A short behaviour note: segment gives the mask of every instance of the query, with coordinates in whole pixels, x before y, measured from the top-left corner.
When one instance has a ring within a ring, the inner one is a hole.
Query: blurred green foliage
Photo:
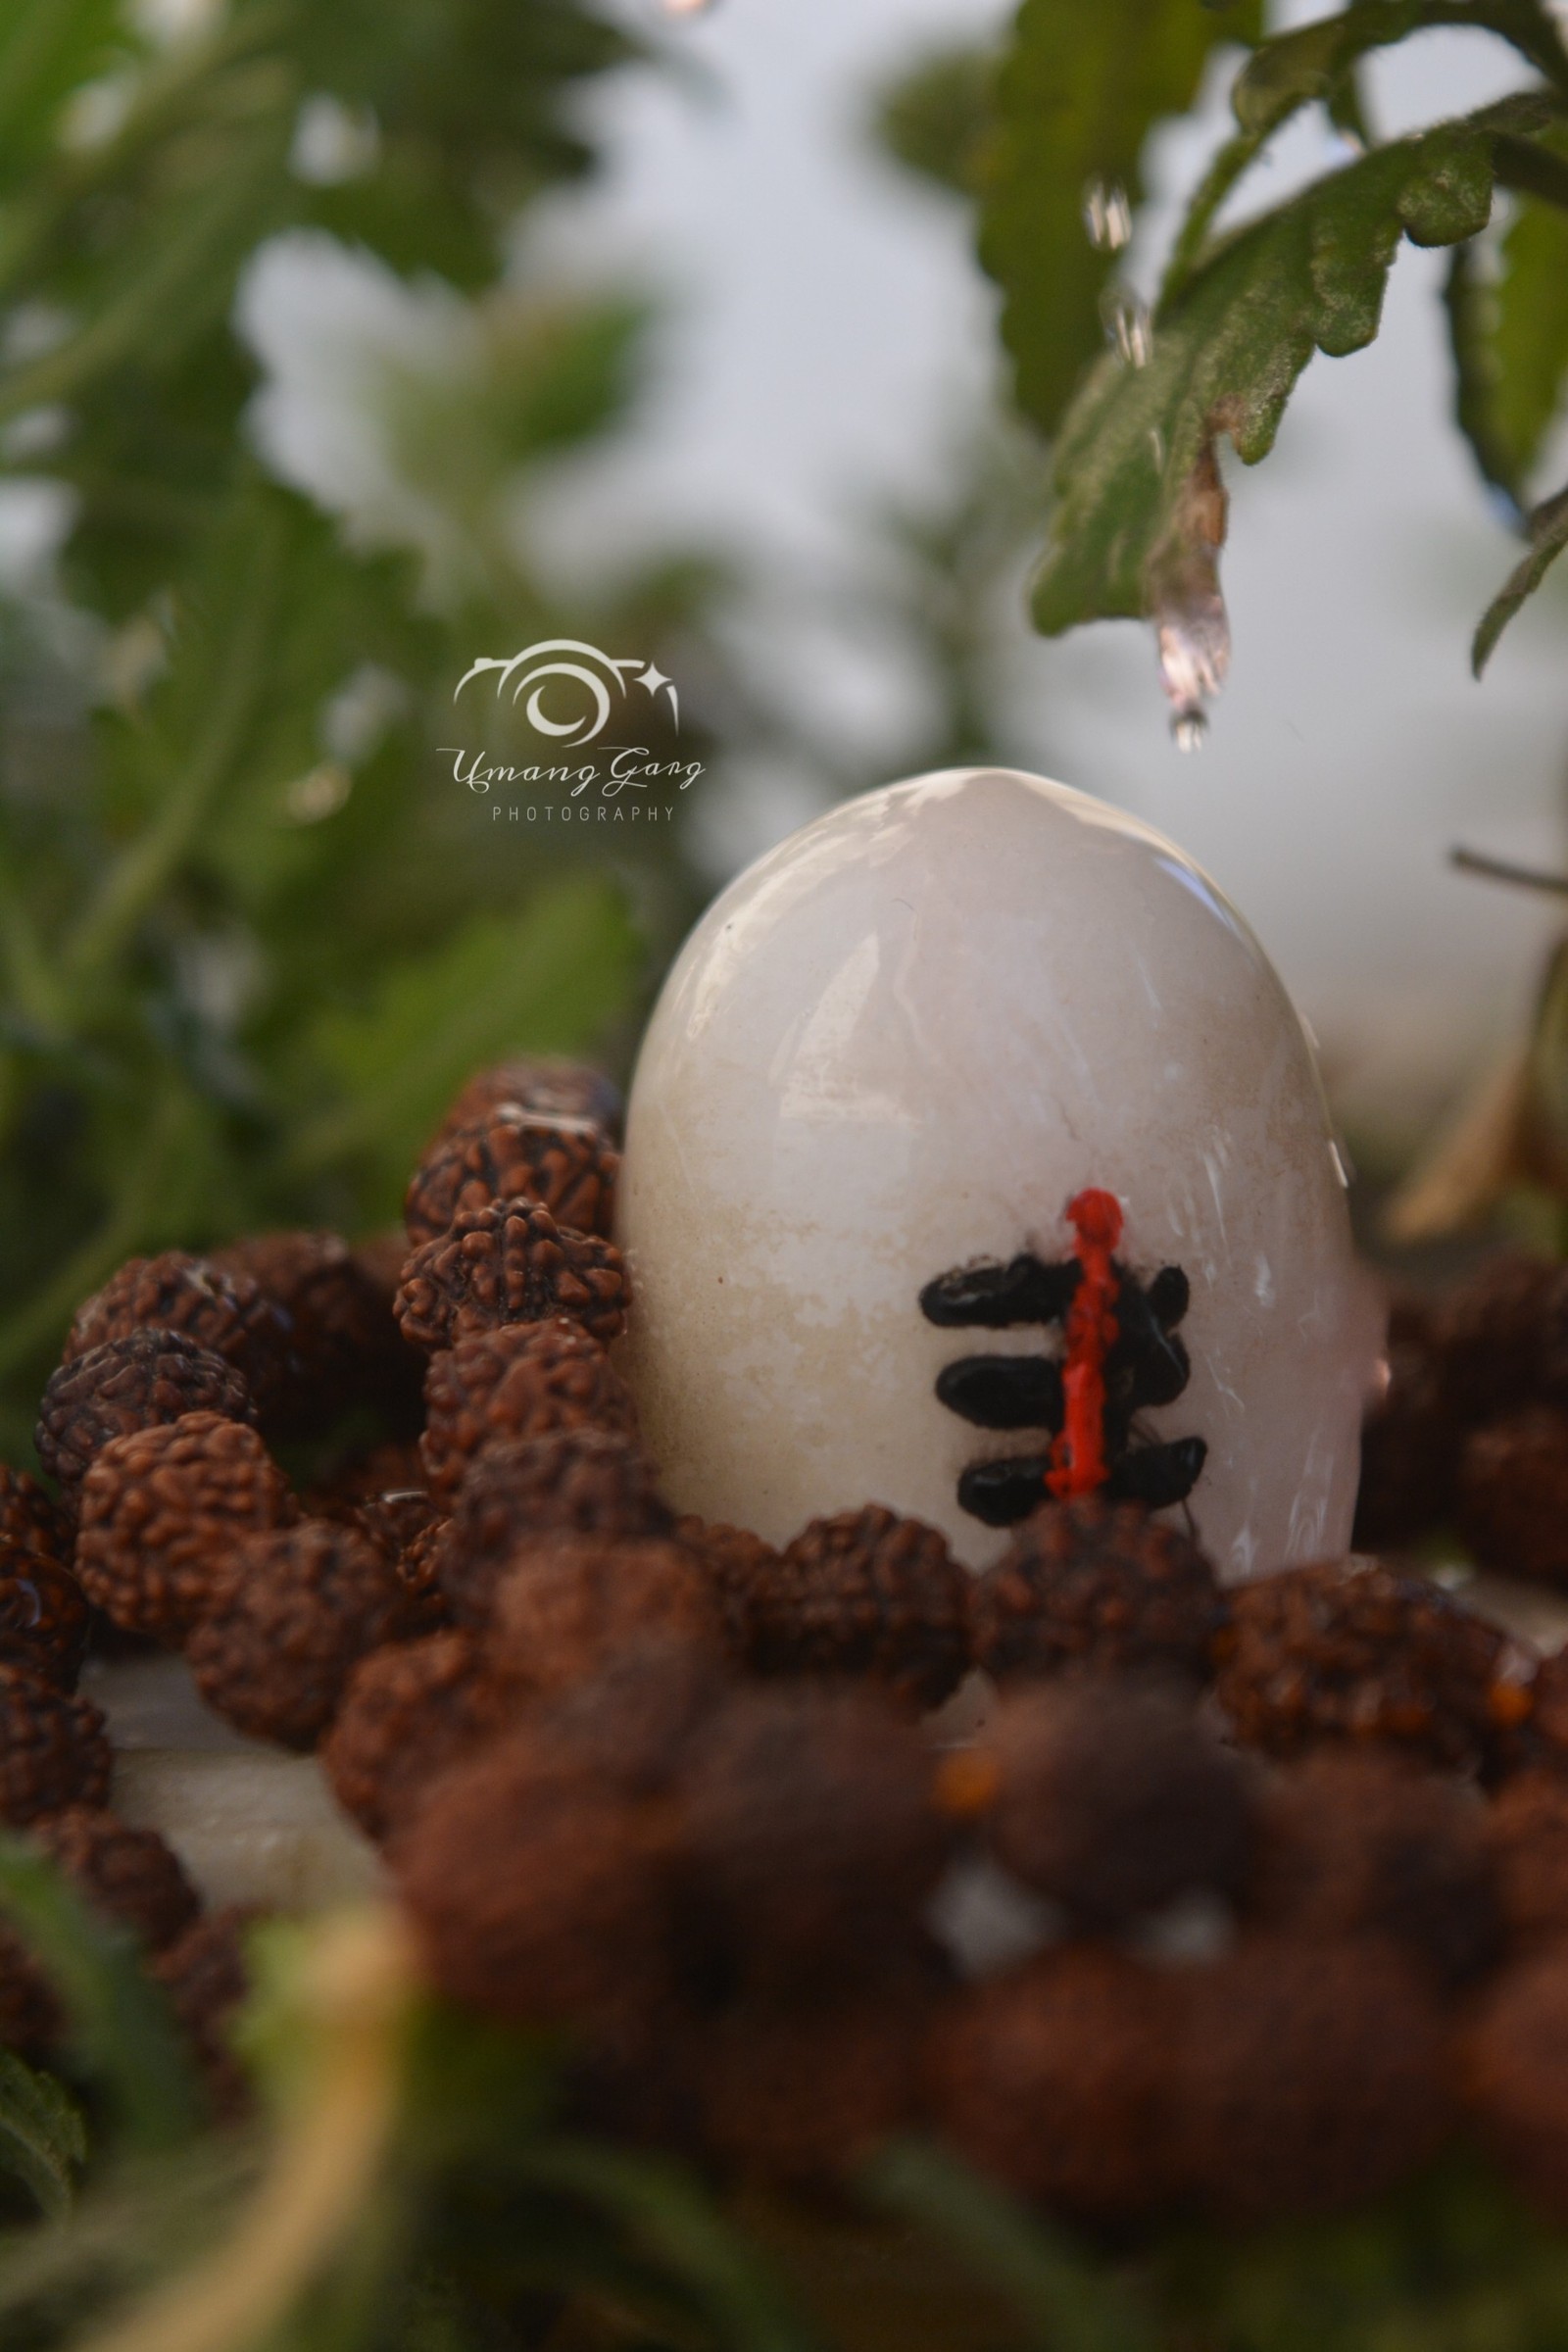
[[[475,655],[564,634],[645,655],[688,683],[682,755],[704,755],[701,680],[723,672],[705,626],[719,575],[691,557],[645,564],[601,596],[552,576],[530,552],[525,488],[538,469],[618,425],[637,383],[645,314],[639,302],[530,283],[509,261],[526,206],[592,164],[577,122],[586,86],[634,60],[632,43],[574,0],[16,0],[0,14],[0,552],[38,514],[59,516],[57,554],[0,595],[0,1453],[24,1454],[38,1388],[72,1305],[129,1252],[297,1220],[362,1230],[395,1214],[401,1178],[444,1099],[472,1065],[512,1048],[591,1048],[633,1001],[649,950],[667,946],[696,903],[670,827],[646,828],[633,849],[493,824],[444,761],[454,686]],[[304,367],[345,439],[306,496],[272,478],[258,454],[256,331],[245,326],[261,250],[329,270],[327,290],[272,330],[271,372]]]
[[[883,93],[876,112],[876,132],[885,150],[906,167],[963,196],[978,195],[987,166],[986,152],[995,118],[994,61],[987,52],[956,46],[926,56]]]
[[[0,1857],[0,1908],[48,1965],[74,2032],[57,2077],[0,2066],[0,2337],[9,2352],[95,2352],[131,2317],[146,2330],[152,2300],[233,2254],[250,2287],[238,2313],[206,2292],[202,2352],[1549,2352],[1568,2330],[1568,2240],[1463,2149],[1394,2195],[1354,2212],[1228,2230],[1172,2217],[1106,2242],[1026,2209],[932,2141],[900,2139],[870,2156],[831,2200],[732,2193],[671,2156],[570,2135],[560,2122],[566,2050],[553,2038],[460,2012],[406,1984],[389,2007],[373,1963],[400,1944],[389,1914],[343,1915],[310,1927],[276,1921],[252,1933],[256,1992],[236,2034],[260,2087],[257,2116],[215,2134],[184,2104],[157,1986],[135,1984],[128,1947],[89,1920],[45,1864],[15,1839]],[[277,2199],[289,2202],[289,2150],[313,2149],[311,2197],[337,2217],[302,2244],[295,2225],[277,2227]],[[356,2130],[366,2058],[390,2094],[385,2130]],[[343,1971],[344,1930],[373,1970]],[[43,2231],[22,2218],[29,2198],[53,2219]],[[246,2234],[246,2213],[272,2213],[261,2237]]]

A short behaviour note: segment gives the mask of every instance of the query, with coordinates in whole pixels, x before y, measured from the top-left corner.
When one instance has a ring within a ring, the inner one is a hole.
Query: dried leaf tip
[[[1178,747],[1187,753],[1200,748],[1206,730],[1208,701],[1220,691],[1229,668],[1231,642],[1229,621],[1218,574],[1218,558],[1227,534],[1228,501],[1211,440],[1204,444],[1181,490],[1163,543],[1150,566],[1161,683],[1172,707],[1171,729]]]

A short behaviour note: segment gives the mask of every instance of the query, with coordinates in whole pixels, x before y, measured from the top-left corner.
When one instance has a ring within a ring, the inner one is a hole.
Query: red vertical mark
[[[1062,1429],[1054,1442],[1045,1484],[1052,1494],[1063,1500],[1092,1493],[1104,1484],[1107,1474],[1104,1452],[1105,1358],[1119,1331],[1114,1311],[1117,1285],[1111,1255],[1124,1228],[1121,1208],[1114,1195],[1090,1187],[1073,1198],[1064,1213],[1077,1232],[1081,1276],[1065,1320],[1066,1350],[1062,1370],[1064,1412]]]

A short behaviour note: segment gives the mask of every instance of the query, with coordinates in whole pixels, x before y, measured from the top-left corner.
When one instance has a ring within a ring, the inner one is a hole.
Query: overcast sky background
[[[1568,599],[1560,590],[1518,623],[1480,688],[1468,676],[1467,642],[1478,612],[1516,556],[1448,419],[1449,377],[1438,293],[1445,258],[1405,249],[1394,273],[1383,333],[1371,353],[1309,367],[1272,457],[1256,471],[1232,466],[1232,538],[1224,571],[1235,635],[1234,670],[1203,752],[1187,758],[1172,747],[1146,632],[1103,623],[1048,646],[1015,627],[1023,739],[1063,779],[1139,811],[1199,857],[1249,916],[1320,1033],[1337,1090],[1357,1122],[1426,1117],[1520,1016],[1555,920],[1548,903],[1451,875],[1444,859],[1454,839],[1552,864],[1568,851]],[[692,74],[626,76],[599,102],[611,168],[595,190],[561,202],[538,233],[535,258],[584,270],[645,270],[674,297],[645,427],[612,466],[562,492],[555,528],[594,553],[669,531],[737,542],[767,566],[830,567],[851,550],[867,500],[937,483],[956,439],[995,381],[994,296],[972,262],[967,215],[878,160],[862,135],[870,92],[932,43],[996,27],[1004,11],[987,0],[722,0],[700,18],[669,23],[649,0],[622,0],[621,14],[658,33]],[[1392,130],[1485,102],[1519,79],[1506,52],[1481,34],[1430,34],[1373,65],[1377,120]],[[901,685],[867,651],[804,628],[766,651],[789,691],[859,745],[898,744]],[[1164,199],[1134,261],[1149,270],[1173,209],[1223,130],[1222,84],[1200,124],[1157,136],[1148,164]],[[808,811],[808,795],[756,789],[714,853],[732,861],[761,849]],[[1244,193],[1247,205],[1269,200],[1346,154],[1321,125],[1300,126]]]

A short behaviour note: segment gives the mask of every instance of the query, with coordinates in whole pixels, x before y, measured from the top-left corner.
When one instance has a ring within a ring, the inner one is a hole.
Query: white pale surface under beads
[[[245,1739],[204,1705],[181,1658],[160,1654],[122,1661],[90,1663],[82,1678],[82,1692],[103,1710],[115,1754],[112,1799],[116,1811],[134,1826],[157,1829],[171,1844],[206,1904],[217,1906],[238,1903],[302,1914],[385,1891],[385,1876],[375,1849],[337,1805],[318,1759]]]
[[[622,1358],[668,1493],[680,1507],[787,1540],[811,1516],[877,1500],[941,1526],[968,1565],[986,1566],[1006,1541],[957,1509],[956,1482],[970,1460],[1034,1449],[1040,1441],[977,1432],[937,1402],[934,1380],[956,1355],[1060,1348],[1059,1333],[938,1330],[922,1318],[917,1295],[931,1277],[975,1258],[1070,1252],[1065,1202],[1088,1184],[1113,1191],[1127,1213],[1121,1256],[1144,1276],[1174,1260],[1189,1274],[1192,1381],[1177,1402],[1146,1416],[1155,1436],[1203,1435],[1210,1451],[1192,1501],[1201,1538],[1231,1579],[1347,1548],[1358,1467],[1358,1423],[1381,1337],[1370,1295],[1354,1263],[1339,1161],[1303,1029],[1255,940],[1204,875],[1163,837],[1086,796],[1014,770],[951,770],[874,792],[832,810],[757,862],[716,901],[684,947],[654,1012],[633,1084],[618,1210],[635,1301]]]

